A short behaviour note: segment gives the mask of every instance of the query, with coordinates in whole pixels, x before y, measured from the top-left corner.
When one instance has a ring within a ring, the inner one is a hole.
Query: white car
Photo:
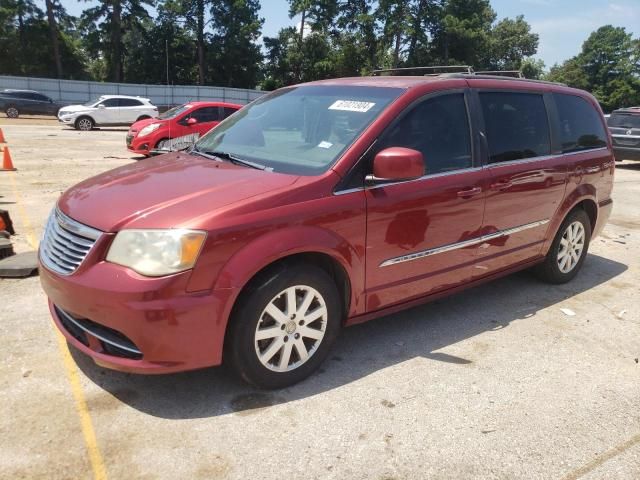
[[[79,130],[90,130],[95,126],[131,125],[139,120],[158,117],[158,108],[152,104],[148,98],[118,95],[104,95],[83,105],[72,105],[61,108],[58,112],[58,118],[60,122],[73,126]]]

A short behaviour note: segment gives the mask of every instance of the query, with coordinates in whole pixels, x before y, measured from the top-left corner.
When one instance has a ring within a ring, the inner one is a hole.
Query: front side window
[[[525,93],[497,92],[480,92],[480,99],[485,125],[489,149],[489,163],[498,163],[541,156],[549,155],[551,150],[548,119],[542,95]]]
[[[219,110],[217,106],[215,107],[206,107],[200,108],[192,112],[190,115],[191,118],[194,118],[200,123],[219,121]]]
[[[98,105],[95,106],[103,105],[108,108],[117,107],[118,107],[119,103],[119,99],[115,98],[110,98],[112,99],[107,99],[103,101]]]
[[[465,100],[463,94],[448,94],[426,100],[415,106],[395,125],[386,133],[381,143],[381,149],[392,147],[402,147],[409,148],[422,152],[427,174],[434,174],[472,167],[472,160],[469,125]]]
[[[572,95],[553,93],[557,107],[560,124],[560,135],[563,153],[595,148],[604,147],[607,145],[605,129],[599,115],[593,106],[584,99],[580,97]]]
[[[224,152],[262,165],[277,172],[299,175],[317,175],[326,171],[386,107],[405,90],[396,88],[335,85],[314,85],[285,88],[264,96],[238,111],[198,141],[195,148],[204,152]]]

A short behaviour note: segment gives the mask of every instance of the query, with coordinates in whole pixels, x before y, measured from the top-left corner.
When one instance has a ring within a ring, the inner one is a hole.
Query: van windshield
[[[349,86],[316,86],[312,85],[282,89],[262,97],[238,111],[198,141],[195,148],[204,153],[223,153],[260,164],[273,171],[298,175],[317,175],[327,170],[384,109],[404,91],[397,88]]]

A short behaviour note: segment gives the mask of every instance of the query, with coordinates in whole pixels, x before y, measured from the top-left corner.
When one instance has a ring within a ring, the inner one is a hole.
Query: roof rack
[[[425,76],[436,76],[442,73],[462,73],[473,74],[473,67],[466,65],[452,65],[448,66],[434,66],[412,67],[408,67],[384,69],[377,69],[372,71],[372,75],[377,76],[383,74],[393,74],[398,71],[400,75],[413,71],[418,72],[438,70],[458,69],[458,72],[423,73],[421,74]]]
[[[521,78],[525,78],[520,70],[488,70],[486,71],[476,71],[475,74],[478,75],[491,75],[507,77]]]
[[[439,75],[439,77],[446,78],[454,78],[483,79],[491,80],[512,81],[518,81],[522,82],[544,84],[553,85],[568,86],[564,83],[541,80],[523,78],[515,78],[506,76],[496,75],[473,74],[449,73]]]

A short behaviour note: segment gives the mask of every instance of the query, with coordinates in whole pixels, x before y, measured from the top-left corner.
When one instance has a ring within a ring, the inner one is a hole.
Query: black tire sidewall
[[[570,213],[565,219],[558,230],[543,266],[544,271],[543,275],[544,279],[554,283],[566,283],[575,277],[580,270],[587,256],[589,246],[591,237],[591,223],[589,218],[584,210],[578,209]],[[578,262],[571,271],[565,273],[560,270],[557,260],[561,240],[565,232],[569,225],[576,221],[582,223],[585,233],[585,244]]]
[[[340,330],[342,322],[342,306],[336,285],[328,274],[320,268],[313,265],[296,265],[279,269],[256,279],[246,293],[238,299],[239,306],[232,314],[229,340],[225,346],[225,357],[244,380],[260,388],[270,389],[283,388],[298,382],[309,376],[325,359]],[[257,357],[254,344],[255,331],[260,315],[266,306],[274,297],[287,288],[294,285],[307,285],[318,291],[324,299],[328,313],[327,323],[324,337],[319,347],[307,362],[296,369],[288,372],[275,372],[264,367]]]

